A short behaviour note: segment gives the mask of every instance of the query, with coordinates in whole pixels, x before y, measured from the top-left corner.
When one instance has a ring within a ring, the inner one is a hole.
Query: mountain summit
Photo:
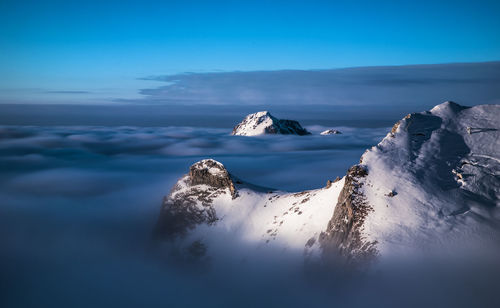
[[[232,132],[232,135],[249,136],[253,136],[265,134],[276,134],[309,135],[310,133],[300,125],[298,121],[292,120],[278,119],[273,116],[267,111],[262,111],[247,115],[242,122],[235,126]]]

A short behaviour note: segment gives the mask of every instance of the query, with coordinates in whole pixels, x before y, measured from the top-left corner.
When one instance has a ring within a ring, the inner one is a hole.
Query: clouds
[[[94,307],[119,305],[123,307],[151,306],[214,307],[280,307],[322,307],[331,303],[352,307],[411,306],[416,298],[422,306],[438,302],[443,306],[472,306],[470,301],[477,293],[482,307],[499,305],[496,293],[497,279],[482,279],[487,276],[497,277],[497,261],[478,265],[467,259],[464,266],[432,266],[425,262],[424,269],[412,264],[397,264],[363,275],[346,276],[338,273],[311,272],[307,278],[297,267],[289,268],[285,262],[273,263],[272,254],[253,253],[263,261],[254,266],[248,266],[245,260],[234,260],[229,256],[207,268],[201,269],[190,264],[183,268],[169,262],[169,257],[154,249],[150,241],[151,231],[156,221],[162,198],[194,161],[211,156],[224,163],[230,172],[244,180],[262,185],[295,191],[325,186],[327,180],[344,175],[347,167],[357,162],[363,151],[380,140],[390,129],[338,127],[344,134],[329,136],[266,136],[253,138],[228,135],[231,129],[208,129],[188,127],[149,128],[145,127],[80,127],[0,126],[0,277],[6,281],[2,295],[7,307],[30,306],[35,302],[37,307]],[[245,249],[244,243],[233,243],[227,234],[217,240],[235,250]],[[470,290],[461,282],[475,278],[476,290]],[[310,125],[309,130],[316,134],[326,127]]]
[[[83,170],[76,168],[57,168],[55,169],[44,170],[18,176],[7,183],[5,189],[25,195],[42,196],[54,196],[74,198],[86,198],[106,194],[124,187],[122,179],[124,175],[117,172],[109,172],[105,173],[101,172]]]
[[[467,105],[500,102],[500,62],[489,62],[487,63],[470,63],[408,66],[366,67],[326,70],[293,70],[213,73],[191,73],[144,78],[150,80],[165,81],[166,85],[156,88],[142,89],[140,93],[147,96],[145,101],[159,103],[169,103],[240,104],[248,104],[252,105],[267,104],[271,106],[280,105],[315,105],[319,104],[360,106],[381,105],[387,106],[407,104],[430,107],[446,100],[455,100]]]
[[[128,178],[142,179],[144,173],[168,174],[172,172],[177,176],[185,172],[190,164],[201,158],[212,157],[222,157],[221,161],[226,161],[235,173],[245,172],[247,163],[260,172],[248,180],[259,181],[263,179],[267,185],[284,189],[292,189],[312,188],[316,185],[322,185],[329,177],[341,176],[366,148],[376,143],[387,132],[387,128],[378,129],[358,128],[341,128],[346,133],[338,136],[265,136],[252,138],[228,135],[230,130],[186,127],[149,128],[129,127],[110,128],[102,127],[19,127],[5,126],[0,128],[0,165],[3,171],[14,174],[30,173],[15,180],[12,187],[19,191],[39,193],[49,193],[59,189],[62,194],[91,194],[92,180],[103,185],[95,185],[98,194],[112,183],[126,182]],[[279,180],[281,172],[292,172],[305,166],[321,169],[319,160],[308,159],[314,155],[330,159],[327,155],[334,155],[337,160],[327,170],[333,174],[325,172],[321,175],[311,176],[311,181],[298,181],[285,184]],[[81,187],[82,192],[73,191],[69,183],[73,183],[75,187]],[[325,127],[315,126],[310,129],[315,132],[321,131]],[[183,165],[178,165],[172,170],[168,168],[179,161],[184,161]],[[50,186],[49,182],[55,184],[45,190],[39,187]]]
[[[344,128],[345,134],[341,136],[268,136],[256,138],[229,136],[230,129],[216,129],[185,127],[82,127],[1,126],[0,131],[0,265],[0,272],[9,282],[4,300],[13,306],[18,306],[25,301],[36,301],[38,306],[65,306],[68,302],[75,306],[97,306],[109,299],[126,307],[146,303],[177,306],[199,306],[201,300],[205,306],[219,306],[220,300],[236,304],[244,300],[258,305],[271,300],[281,303],[308,302],[306,296],[283,300],[289,288],[283,288],[264,298],[253,298],[248,290],[260,292],[287,281],[284,265],[278,270],[262,263],[262,268],[243,268],[239,260],[230,270],[225,266],[203,278],[182,272],[168,263],[168,257],[151,250],[150,235],[158,215],[162,199],[181,175],[187,173],[190,165],[200,159],[213,156],[224,163],[232,173],[247,181],[288,190],[297,190],[324,186],[327,180],[343,174],[348,166],[357,160],[364,149],[386,133],[387,129],[354,129]],[[220,285],[224,288],[238,286],[231,294],[219,294],[225,292],[208,286]],[[275,277],[256,284],[260,276],[257,272]],[[303,287],[303,281],[290,283],[290,287]],[[319,131],[323,127],[312,127],[312,131]],[[247,279],[239,280],[242,274]]]
[[[302,125],[385,127],[393,125],[395,121],[412,112],[428,110],[445,101],[452,100],[464,105],[471,105],[500,103],[500,62],[484,63],[472,63],[383,67],[365,67],[329,70],[300,70],[200,73],[192,73],[152,77],[146,78],[151,86],[140,91],[141,98],[117,99],[106,105],[92,105],[84,93],[74,95],[81,104],[71,105],[48,105],[34,104],[28,105],[0,104],[0,125],[66,125],[119,126],[123,125],[144,126],[188,126],[230,128],[237,124],[245,115],[261,110],[267,110],[279,117],[298,120]],[[52,102],[67,100],[72,94],[52,94],[59,99]],[[147,82],[142,79],[135,82]]]

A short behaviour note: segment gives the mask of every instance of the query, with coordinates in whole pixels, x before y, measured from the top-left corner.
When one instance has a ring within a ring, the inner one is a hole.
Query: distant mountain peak
[[[330,129],[326,130],[320,133],[320,135],[330,135],[341,134],[343,133],[338,130],[333,129]]]
[[[311,134],[298,123],[294,120],[278,119],[271,115],[270,111],[260,111],[258,112],[247,115],[242,122],[235,126],[232,132],[232,135],[249,136],[253,136],[267,134],[281,134],[304,135]]]

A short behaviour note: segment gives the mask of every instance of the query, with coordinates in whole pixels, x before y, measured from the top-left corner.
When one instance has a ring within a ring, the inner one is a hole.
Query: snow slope
[[[344,182],[338,179],[335,183],[328,181],[327,187],[298,193],[291,193],[264,188],[245,183],[226,172],[224,167],[219,162],[209,159],[195,163],[190,169],[190,173],[181,178],[168,197],[165,198],[156,233],[162,234],[162,237],[179,238],[188,251],[192,244],[201,245],[207,248],[207,254],[211,255],[218,254],[213,248],[220,246],[221,233],[230,234],[232,239],[245,244],[253,250],[269,249],[273,251],[288,252],[298,252],[309,257],[319,257],[318,237],[332,215],[336,199]],[[193,170],[206,169],[211,176],[193,185]],[[173,221],[184,221],[184,226],[172,231],[167,225]],[[205,184],[225,182],[225,179],[230,179],[234,186],[236,194],[231,192],[231,185]],[[184,218],[185,212],[196,213],[194,217]],[[212,166],[217,165],[219,169],[214,171],[214,167],[206,168],[207,164]]]
[[[376,146],[367,151],[362,157],[360,165],[366,168],[368,175],[361,179],[362,192],[372,210],[367,214],[363,224],[362,236],[366,242],[376,243],[376,248],[380,256],[408,256],[417,253],[443,252],[456,253],[457,249],[464,252],[497,248],[500,233],[500,105],[486,105],[467,108],[451,102],[446,102],[427,112],[410,114],[395,125],[392,131]]]

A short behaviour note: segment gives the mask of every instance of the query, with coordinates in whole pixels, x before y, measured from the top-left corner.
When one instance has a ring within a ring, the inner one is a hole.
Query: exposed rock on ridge
[[[223,189],[228,188],[230,192],[233,199],[237,197],[237,193],[233,182],[231,176],[226,169],[222,164],[214,160],[210,159],[206,159],[198,162],[194,164],[190,167],[189,174],[190,185],[192,186],[205,184],[212,187],[219,189]]]
[[[222,164],[212,159],[206,159],[193,164],[190,168],[188,174],[181,178],[173,188],[168,196],[164,198],[159,218],[154,231],[155,236],[167,239],[172,239],[176,237],[185,235],[187,231],[202,223],[213,224],[218,220],[215,210],[212,205],[212,200],[222,194],[230,194],[233,200],[237,197],[237,192],[230,174]]]
[[[361,190],[363,184],[362,180],[367,174],[365,167],[361,165],[355,165],[349,169],[345,178],[344,186],[339,195],[337,203],[332,217],[328,224],[326,231],[321,233],[319,240],[325,260],[339,255],[350,260],[368,259],[376,256],[377,252],[376,247],[376,242],[370,242],[365,240],[362,235],[363,222],[368,212],[372,210]]]

